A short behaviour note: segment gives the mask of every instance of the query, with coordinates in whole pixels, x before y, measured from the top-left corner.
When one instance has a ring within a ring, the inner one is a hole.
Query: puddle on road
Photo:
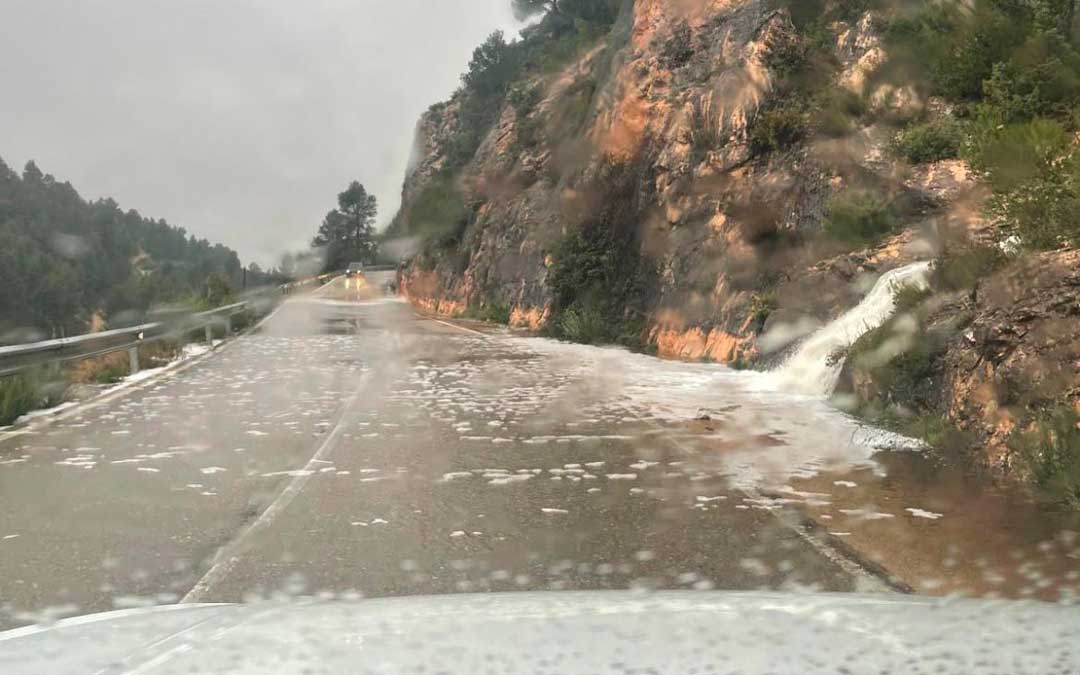
[[[827,494],[826,504],[800,506],[823,528],[922,594],[1080,601],[1080,516],[1040,507],[1017,487],[994,485],[986,479],[927,455],[909,452],[882,452],[873,457],[879,467],[825,472],[810,478],[793,480],[791,484],[797,491]]]

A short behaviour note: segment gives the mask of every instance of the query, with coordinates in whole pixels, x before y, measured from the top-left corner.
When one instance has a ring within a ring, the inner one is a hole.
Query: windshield
[[[9,104],[0,109],[0,631],[118,610],[227,603],[257,608],[425,597],[465,616],[478,594],[555,598],[574,591],[760,593],[769,598],[853,598],[1006,600],[978,611],[1008,624],[1016,607],[1055,608],[1066,626],[1080,623],[1080,148],[1080,26],[1073,0],[463,0],[327,3],[75,3],[41,0],[0,6],[0,81]],[[757,654],[799,647],[782,639],[745,647]],[[135,612],[132,625],[149,630],[162,614]]]

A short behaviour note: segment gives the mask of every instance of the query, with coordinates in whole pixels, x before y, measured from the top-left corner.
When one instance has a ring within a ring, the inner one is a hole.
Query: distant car
[[[364,272],[364,267],[363,263],[358,263],[354,262],[349,265],[346,269],[345,275],[348,277],[358,276],[362,276]]]

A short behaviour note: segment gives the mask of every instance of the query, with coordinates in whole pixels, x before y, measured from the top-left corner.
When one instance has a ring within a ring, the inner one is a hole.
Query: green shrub
[[[618,336],[613,333],[607,319],[599,305],[584,302],[584,306],[575,305],[564,311],[559,320],[559,328],[563,336],[572,341],[584,344],[602,344],[615,342]]]
[[[750,304],[750,314],[755,325],[761,330],[771,314],[778,308],[778,299],[776,290],[771,288],[756,293],[752,296]]]
[[[131,374],[129,364],[125,362],[127,357],[125,353],[124,361],[118,360],[112,360],[95,373],[95,381],[100,384],[116,384]]]
[[[512,310],[510,305],[496,302],[489,302],[472,314],[478,319],[490,323],[504,325],[508,325],[510,321]]]
[[[962,3],[926,3],[918,12],[894,14],[885,30],[885,38],[891,60],[895,66],[924,78],[932,92],[953,101],[973,101],[982,97],[984,81],[992,74],[995,64],[1007,59],[1013,50],[1024,41],[1028,27],[1026,22],[1006,8],[1004,3],[980,1],[971,10]]]
[[[939,362],[945,352],[947,336],[926,329],[918,309],[929,293],[914,289],[898,291],[896,301],[898,310],[891,319],[880,327],[868,332],[853,344],[848,353],[851,364],[874,384],[879,400],[860,401],[859,412],[864,416],[873,418],[891,428],[922,438],[932,445],[937,443],[942,421],[937,413],[940,389],[938,382],[941,370]],[[897,410],[903,410],[905,415],[897,415]]]
[[[990,204],[990,211],[997,216],[1004,230],[1017,236],[1028,247],[1038,249],[1052,249],[1064,244],[1080,245],[1080,154],[1065,127],[1057,121],[1041,118],[1018,124],[996,125],[993,113],[985,109],[964,151],[973,166],[984,172],[995,194]]]
[[[640,309],[655,275],[654,267],[635,251],[631,251],[610,232],[593,228],[563,238],[554,253],[555,263],[552,269],[551,283],[556,300],[556,319],[554,323],[560,337],[590,344],[614,343],[638,347],[644,323]]]
[[[804,139],[807,132],[807,122],[805,114],[797,109],[785,108],[773,108],[761,112],[756,119],[750,131],[750,151],[756,155],[763,155],[773,152],[785,150]]]
[[[839,87],[832,87],[827,89],[827,93],[820,98],[814,118],[814,125],[818,133],[830,137],[841,137],[849,135],[855,131],[857,121],[866,114],[867,108],[865,100],[860,96],[845,88]]]
[[[857,191],[849,191],[832,198],[827,202],[824,230],[829,237],[849,244],[860,245],[872,243],[895,229],[896,219],[892,209],[887,202],[869,193]]]
[[[1080,510],[1080,427],[1080,418],[1074,409],[1068,406],[1062,406],[1044,415],[1032,429],[1017,436],[1013,443],[1025,463],[1038,496],[1048,502],[1073,510]]]
[[[671,36],[662,44],[659,57],[667,69],[676,69],[688,63],[695,53],[692,41],[692,33],[688,24],[684,22],[676,27]]]
[[[519,116],[524,116],[530,114],[543,99],[543,88],[539,85],[531,85],[527,84],[511,89],[508,95],[507,100],[515,109]]]
[[[948,118],[944,118],[929,122],[911,125],[898,135],[892,147],[896,153],[914,164],[928,163],[948,159],[952,159],[958,157],[963,137],[963,130],[960,124]]]
[[[31,378],[25,375],[14,375],[0,379],[0,426],[10,425],[23,415],[41,406],[43,397],[36,382]]]
[[[1005,125],[1000,115],[991,108],[982,107],[964,146],[964,156],[976,170],[983,171],[995,192],[1007,192],[1047,172],[1066,152],[1070,143],[1069,135],[1064,126],[1057,121],[1041,118],[1021,123]]]
[[[554,248],[549,280],[553,296],[553,316],[549,325],[556,336],[593,343],[614,343],[640,348],[645,324],[646,308],[659,279],[655,263],[641,254],[639,227],[650,184],[649,163],[642,159],[634,162],[608,160],[593,178],[590,187],[600,197],[598,207],[580,229],[565,236]]]
[[[990,75],[983,84],[985,102],[998,110],[1005,123],[1023,122],[1038,117],[1066,118],[1080,103],[1080,56],[1072,46],[1056,33],[1040,32],[1034,34],[1005,61],[995,64]]]
[[[946,245],[933,268],[932,275],[932,285],[936,288],[946,291],[968,290],[974,287],[978,281],[994,272],[1005,260],[1005,254],[996,246],[988,246],[967,242],[962,243]]]
[[[1002,217],[1002,224],[1005,230],[1018,236],[1025,246],[1035,249],[1054,249],[1063,245],[1080,246],[1080,157],[1073,155],[1068,161],[1051,167],[1045,174],[1025,183],[1008,194],[996,196],[993,202],[993,210]]]
[[[923,288],[912,285],[907,286],[902,286],[896,289],[893,294],[894,306],[894,313],[898,314],[911,312],[918,308],[933,292],[927,288]]]

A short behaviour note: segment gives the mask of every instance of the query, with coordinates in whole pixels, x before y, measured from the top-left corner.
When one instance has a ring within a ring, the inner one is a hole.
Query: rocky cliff
[[[783,129],[787,98],[805,94],[806,87],[841,83],[885,107],[908,103],[894,88],[870,89],[866,81],[879,49],[868,18],[839,27],[827,74],[810,73],[821,81],[792,83],[791,70],[801,68],[808,49],[787,11],[760,0],[685,2],[643,0],[625,5],[623,16],[603,41],[558,74],[534,81],[543,97],[525,117],[508,102],[472,160],[457,179],[472,211],[466,233],[455,255],[415,258],[401,278],[401,288],[415,302],[434,311],[453,315],[489,305],[509,306],[514,324],[539,327],[552,317],[554,298],[548,280],[558,242],[595,215],[597,204],[612,191],[602,180],[604,163],[625,162],[633,164],[634,238],[641,252],[657,265],[657,273],[641,311],[648,315],[642,338],[665,355],[732,362],[757,355],[756,337],[774,309],[783,317],[826,321],[858,298],[859,287],[849,282],[929,253],[921,238],[908,234],[877,250],[836,257],[827,246],[807,246],[819,230],[828,197],[851,184],[872,182],[897,195],[908,194],[906,219],[919,226],[956,181],[949,170],[931,169],[925,173],[946,175],[943,189],[941,176],[898,176],[894,164],[883,157],[889,133],[871,125],[837,138],[813,138],[805,128]],[[454,133],[454,101],[428,112],[418,128],[419,160],[406,181],[404,196],[407,205],[446,162],[441,139]],[[769,139],[769,123],[793,138]],[[522,144],[523,128],[540,138]]]
[[[939,257],[949,241],[985,236],[987,189],[965,161],[947,158],[911,164],[892,151],[898,126],[911,120],[950,116],[950,105],[892,72],[876,13],[849,10],[864,3],[819,3],[821,17],[799,16],[799,5],[761,0],[640,0],[624,2],[615,26],[556,72],[527,74],[502,104],[474,153],[459,170],[449,171],[448,149],[461,129],[461,96],[432,109],[418,125],[417,159],[406,180],[398,235],[416,237],[419,248],[399,274],[400,289],[412,302],[434,313],[501,316],[511,323],[576,339],[637,343],[668,357],[765,364],[793,342],[857,303],[877,276],[902,264]],[[1063,337],[1077,324],[1075,298],[1078,261],[1071,251],[1032,263],[1041,273],[1028,285],[1025,268],[1011,267],[967,296],[954,291],[950,307],[967,317],[962,326],[954,322],[934,361],[940,393],[925,409],[963,428],[978,429],[978,442],[1002,449],[1015,423],[993,382],[1006,378],[1027,392],[1053,380],[1054,396],[1076,399],[1076,343]],[[463,212],[455,236],[424,239],[423,209],[413,207],[441,180],[462,196]],[[853,364],[844,378],[847,388],[869,398],[884,396]],[[856,229],[888,222],[869,237]]]

